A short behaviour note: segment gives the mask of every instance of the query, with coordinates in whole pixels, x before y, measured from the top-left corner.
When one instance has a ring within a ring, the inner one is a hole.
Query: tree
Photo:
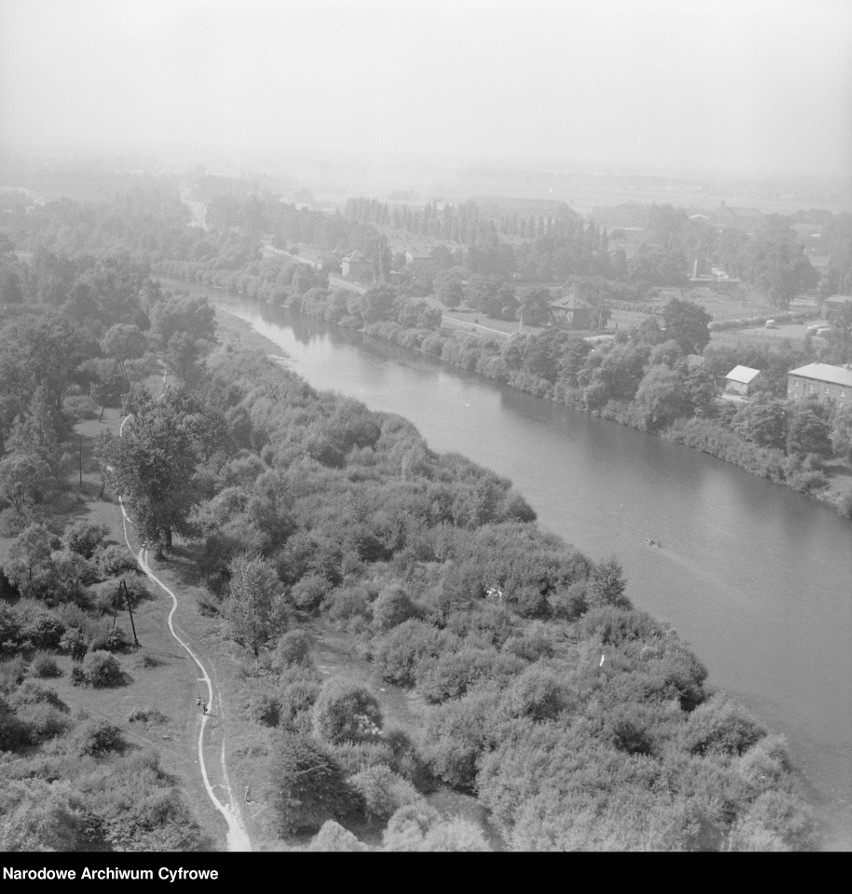
[[[284,731],[275,744],[270,767],[270,779],[273,807],[276,812],[279,831],[283,834],[317,831],[328,819],[341,819],[352,810],[353,802],[352,796],[339,765],[325,746],[309,737]]]
[[[732,427],[746,438],[759,446],[784,450],[786,445],[788,412],[786,401],[773,399],[761,392],[751,401],[738,409],[732,423]]]
[[[464,298],[464,288],[461,277],[450,272],[438,274],[435,279],[435,292],[438,299],[448,308],[456,308],[460,306]]]
[[[0,460],[0,500],[6,500],[23,518],[30,507],[43,501],[54,485],[55,480],[48,465],[37,456],[14,453]]]
[[[332,744],[347,742],[374,741],[381,731],[382,721],[382,714],[378,701],[369,690],[364,687],[338,679],[332,679],[324,685],[313,709],[313,729],[317,737]]]
[[[141,358],[147,349],[147,340],[144,334],[134,325],[116,324],[108,330],[101,342],[101,348],[108,357],[114,358],[120,369],[125,382],[129,385],[129,380],[124,361]]]
[[[691,302],[673,298],[663,309],[663,314],[666,330],[666,338],[676,340],[684,354],[700,354],[710,340],[708,325],[712,320],[712,316],[705,311],[701,306]]]
[[[215,329],[215,310],[204,297],[194,296],[170,295],[156,303],[152,311],[150,336],[162,352],[169,367],[185,383],[191,386],[197,383],[204,359],[216,344]]]
[[[550,306],[551,300],[551,292],[547,289],[534,289],[523,294],[520,299],[520,305],[517,311],[517,317],[521,324],[543,326],[550,322],[551,318]]]
[[[242,555],[235,558],[230,564],[230,594],[225,610],[232,639],[251,649],[256,657],[261,648],[280,635],[286,621],[286,616],[281,583],[272,564],[259,556]]]
[[[830,315],[829,319],[831,330],[828,336],[828,341],[831,346],[835,361],[841,364],[848,364],[850,354],[850,342],[852,342],[852,302],[844,305]]]
[[[634,400],[645,427],[649,430],[654,430],[669,424],[679,417],[689,415],[692,409],[689,397],[684,388],[682,380],[678,372],[663,364],[658,364],[650,368],[643,378],[637,390]]]
[[[107,436],[101,444],[100,455],[106,476],[117,493],[123,497],[127,508],[144,540],[155,545],[157,552],[171,548],[173,532],[188,534],[192,531],[188,521],[190,511],[201,496],[193,479],[199,460],[199,446],[196,432],[192,428],[192,418],[182,411],[179,393],[167,392],[161,401],[153,401],[147,392],[132,392],[128,405],[135,417],[125,426],[121,437]]]
[[[53,581],[55,576],[51,556],[52,549],[59,545],[57,539],[42,523],[29,524],[10,544],[8,561],[4,564],[4,571],[9,580],[16,586],[22,595],[38,595],[44,592]]]
[[[835,455],[846,460],[852,460],[852,405],[838,405],[833,416],[831,435],[831,442]]]
[[[829,458],[832,454],[830,415],[830,406],[817,400],[805,400],[797,405],[789,421],[786,444],[788,453],[802,455],[815,454],[823,458]]]

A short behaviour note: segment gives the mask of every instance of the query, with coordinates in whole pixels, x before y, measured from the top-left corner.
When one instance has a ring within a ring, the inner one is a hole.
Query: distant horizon
[[[722,176],[852,179],[852,4],[845,0],[507,0],[430,0],[426,3],[377,0],[0,0],[0,146],[63,144],[103,146],[131,142],[179,147],[222,145],[221,151],[324,153],[339,150],[367,161],[406,157],[448,165],[502,163],[539,165],[548,158],[574,167]]]
[[[170,155],[186,155],[188,164],[202,164],[212,155],[231,155],[245,162],[248,155],[264,155],[276,160],[329,161],[344,163],[356,162],[376,169],[385,164],[422,163],[429,170],[458,170],[467,167],[478,167],[509,171],[537,171],[541,172],[666,177],[677,179],[693,178],[705,180],[722,179],[746,182],[776,181],[825,183],[844,187],[852,195],[852,178],[837,174],[793,172],[780,170],[755,170],[719,167],[715,168],[596,159],[551,155],[520,155],[512,153],[469,153],[464,156],[413,151],[379,152],[356,148],[342,149],[329,147],[262,144],[195,143],[187,141],[164,140],[145,142],[83,140],[63,142],[29,142],[18,140],[0,142],[0,162],[4,157],[14,162],[41,161],[49,157],[66,161],[91,161],[123,155],[136,156],[138,160],[151,156],[161,161],[171,161]]]

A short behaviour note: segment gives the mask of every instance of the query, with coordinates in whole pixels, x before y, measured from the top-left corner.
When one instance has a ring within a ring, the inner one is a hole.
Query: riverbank
[[[573,386],[555,375],[564,360],[550,343],[570,339],[569,333],[546,328],[512,336],[482,333],[469,327],[455,329],[431,321],[432,328],[414,328],[386,319],[367,323],[364,318],[350,312],[352,307],[329,303],[327,290],[313,289],[309,296],[293,296],[280,304],[257,296],[245,296],[265,306],[276,307],[387,342],[411,352],[433,358],[454,369],[474,373],[521,391],[694,449],[830,506],[843,518],[852,519],[852,465],[836,458],[815,464],[814,459],[756,445],[713,416],[708,394],[684,401],[694,407],[692,415],[669,414],[666,423],[650,422],[650,414],[637,406],[635,400],[594,395],[590,406],[590,388],[579,387],[576,368]],[[678,389],[700,392],[703,388],[693,369],[684,373],[679,365],[669,361],[669,370],[677,384],[670,395],[678,395]],[[163,276],[165,287],[197,286],[204,289],[213,287]],[[516,356],[525,351],[537,355],[533,360],[513,357],[514,367],[506,362],[508,348],[520,344],[521,350],[510,349]],[[610,374],[614,379],[624,375],[624,370]],[[652,353],[647,347],[644,367]],[[669,397],[668,404],[685,402]],[[537,374],[549,370],[550,379]],[[596,350],[588,346],[587,354],[595,355]],[[637,375],[628,368],[626,376]],[[568,360],[576,366],[576,357]]]
[[[589,389],[567,385],[560,380],[553,381],[530,370],[526,364],[513,369],[505,361],[508,336],[502,334],[488,335],[471,328],[448,328],[443,324],[439,330],[406,327],[389,320],[374,322],[359,327],[357,318],[352,315],[330,320],[325,302],[316,300],[309,302],[290,299],[284,306],[289,310],[385,340],[402,348],[436,358],[450,367],[477,374],[525,392],[701,451],[732,465],[830,505],[844,518],[852,518],[852,465],[837,459],[815,464],[811,457],[801,457],[752,443],[712,415],[708,401],[703,408],[696,404],[694,416],[672,416],[668,425],[649,424],[649,416],[638,409],[634,400],[611,398],[600,401],[598,406],[589,407]],[[560,333],[544,329],[525,333],[527,338],[543,342]],[[551,348],[552,358],[536,361],[541,367],[552,366],[554,380],[560,359]],[[687,387],[686,378],[680,384]]]
[[[288,365],[315,388],[348,395],[376,410],[406,417],[423,434],[432,450],[458,452],[512,480],[529,501],[543,526],[595,558],[616,554],[624,567],[634,603],[677,629],[707,663],[712,681],[749,707],[769,727],[785,733],[825,824],[827,849],[852,848],[852,793],[848,773],[852,736],[848,715],[835,707],[849,702],[852,667],[848,650],[848,581],[852,575],[847,523],[816,500],[803,501],[791,488],[774,488],[759,477],[679,445],[551,401],[545,401],[379,340],[253,301],[216,294],[217,309],[237,315],[269,340],[266,352],[288,356]],[[646,536],[663,546],[650,549]]]

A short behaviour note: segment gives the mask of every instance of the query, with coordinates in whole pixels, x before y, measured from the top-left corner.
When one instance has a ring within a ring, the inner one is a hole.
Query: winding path
[[[198,760],[205,788],[212,803],[223,817],[228,827],[227,838],[227,851],[252,851],[251,842],[244,823],[243,818],[228,777],[225,752],[225,741],[223,735],[220,753],[222,782],[214,786],[210,781],[204,751],[204,738],[208,715],[202,714],[197,744]],[[201,660],[187,643],[179,636],[174,627],[173,618],[178,606],[177,598],[174,592],[153,573],[148,562],[148,549],[143,547],[137,555],[130,541],[128,523],[133,524],[127,513],[122,497],[118,496],[122,515],[124,536],[127,547],[146,576],[165,592],[172,599],[172,606],[167,621],[172,636],[196,664],[201,674],[198,682],[205,682],[207,689],[206,705],[213,706],[215,700],[219,716],[224,718],[224,709],[220,693],[213,683]],[[224,802],[216,795],[215,787],[224,791]],[[130,414],[124,418],[119,429],[120,437]]]

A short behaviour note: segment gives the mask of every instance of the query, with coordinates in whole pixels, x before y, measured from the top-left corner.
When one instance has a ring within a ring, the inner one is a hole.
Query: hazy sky
[[[852,171],[852,2],[846,0],[483,0],[73,0],[0,0],[0,140],[153,141],[366,151],[377,154],[410,153],[458,158],[524,156],[645,166],[849,176]]]

